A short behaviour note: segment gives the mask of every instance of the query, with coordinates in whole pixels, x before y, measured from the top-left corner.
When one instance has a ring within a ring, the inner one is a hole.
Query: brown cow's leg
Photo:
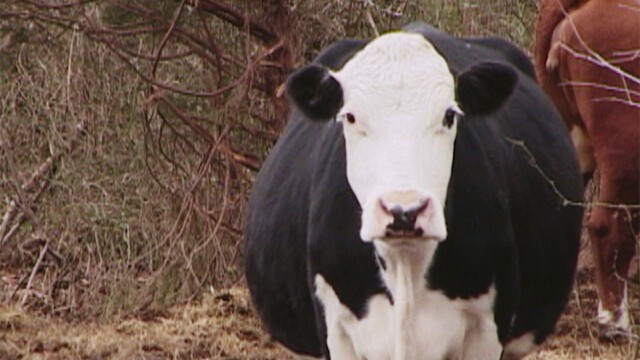
[[[586,179],[594,164],[600,175],[599,202],[618,205],[640,203],[640,112],[636,106],[640,100],[640,87],[638,83],[620,74],[630,74],[635,79],[639,77],[640,61],[638,57],[622,59],[617,55],[621,49],[636,49],[639,40],[640,30],[637,16],[629,13],[622,3],[632,4],[632,0],[616,1],[564,1],[550,0],[541,2],[541,20],[545,11],[552,11],[548,21],[540,21],[536,29],[536,70],[542,87],[549,94],[568,124],[584,129],[587,138],[578,132],[572,132],[572,137],[580,158],[581,167]],[[622,328],[628,328],[629,321],[625,300],[625,283],[622,279],[628,276],[631,259],[635,252],[635,236],[631,226],[629,214],[625,210],[598,206],[593,208],[587,225],[591,240],[595,261],[596,283],[600,300],[600,321]],[[558,10],[561,3],[575,3],[581,5],[569,8],[570,20],[560,16]],[[593,57],[594,52],[604,59],[613,59],[606,67]],[[623,71],[611,71],[613,66]],[[584,155],[590,155],[593,148],[593,158]]]
[[[635,253],[635,231],[632,225],[631,213],[624,209],[610,208],[603,206],[597,206],[591,213],[588,223],[588,230],[590,234],[596,269],[596,283],[600,302],[598,310],[598,318],[601,323],[613,325],[618,328],[625,330],[629,330],[629,318],[626,295],[626,279],[629,273],[631,261]],[[601,179],[601,194],[599,202],[611,204],[630,203],[610,195],[607,187],[607,179]]]
[[[640,112],[624,104],[612,102],[596,101],[598,99],[607,99],[616,95],[596,87],[574,87],[571,91],[586,127],[586,132],[590,137],[600,178],[598,202],[617,206],[639,204],[640,172]],[[635,238],[630,213],[625,209],[597,205],[592,211],[587,224],[593,248],[597,288],[600,301],[599,312],[600,323],[606,323],[625,330],[629,329],[629,318],[626,301],[626,285],[631,259],[635,252]],[[604,69],[596,68],[576,61],[573,66],[571,79],[591,84],[605,84],[612,87],[624,88],[624,84],[620,84]]]

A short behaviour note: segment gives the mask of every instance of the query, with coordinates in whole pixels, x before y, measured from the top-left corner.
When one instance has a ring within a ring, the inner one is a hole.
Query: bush
[[[118,1],[6,0],[0,10],[0,150],[0,191],[8,209],[0,231],[0,270],[5,281],[0,282],[2,301],[21,301],[32,308],[53,314],[83,317],[138,312],[192,298],[208,287],[225,287],[240,281],[242,211],[254,174],[286,121],[287,105],[281,91],[284,78],[292,69],[310,60],[323,47],[341,37],[369,38],[417,19],[424,19],[438,27],[458,35],[499,35],[528,48],[535,9],[532,1],[393,1],[389,0],[251,1]]]

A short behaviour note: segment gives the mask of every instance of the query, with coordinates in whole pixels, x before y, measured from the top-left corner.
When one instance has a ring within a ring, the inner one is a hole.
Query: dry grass
[[[45,256],[32,289],[34,308],[49,314],[83,316],[99,313],[108,316],[125,308],[131,308],[142,280],[153,264],[163,261],[160,255],[151,251],[160,241],[175,215],[175,207],[171,198],[153,183],[145,173],[144,130],[141,123],[136,120],[138,94],[144,83],[131,76],[105,76],[105,69],[114,73],[125,73],[125,67],[104,49],[93,44],[79,34],[67,33],[47,47],[25,44],[6,56],[14,56],[14,68],[4,68],[0,73],[1,111],[3,138],[11,144],[1,152],[3,167],[11,157],[16,169],[3,168],[0,190],[3,199],[12,199],[17,184],[22,184],[51,154],[66,149],[77,125],[82,124],[88,131],[80,137],[76,151],[58,161],[42,182],[44,190],[39,199],[33,203],[34,216],[49,240],[53,255]],[[32,237],[34,226],[25,219],[13,237],[3,244],[0,259],[3,269],[25,287],[26,277],[34,266],[43,244]],[[11,293],[1,293],[0,298],[9,302]]]
[[[576,281],[576,288],[573,293],[572,298],[556,329],[556,333],[544,346],[538,354],[529,358],[536,359],[604,359],[611,360],[626,359],[630,360],[637,359],[640,354],[639,343],[640,326],[633,325],[630,337],[619,336],[609,337],[603,335],[608,330],[603,328],[595,321],[597,305],[597,295],[593,284],[592,269],[585,268],[578,273]],[[640,294],[637,290],[630,306],[636,325],[640,318],[640,302],[636,300]]]
[[[168,311],[147,314],[147,319],[132,318],[74,323],[32,316],[14,307],[0,307],[0,359],[33,358],[62,359],[281,359],[285,354],[261,330],[250,309],[246,292],[240,288],[206,293],[200,301],[178,306]]]
[[[0,306],[0,358],[5,359],[267,359],[288,359],[288,354],[280,346],[269,340],[252,311],[245,288],[234,288],[207,292],[201,300],[177,306],[167,311],[151,309],[137,318],[117,318],[86,322],[69,322],[59,319],[34,316],[14,306]],[[586,270],[579,275],[581,307],[575,295],[558,327],[557,334],[536,354],[531,355],[528,359],[554,360],[567,359],[596,359],[613,360],[636,359],[638,355],[638,342],[623,338],[600,340],[591,337],[589,331],[597,331],[595,326],[589,321],[594,314],[592,309],[596,301],[595,293]],[[633,309],[639,309],[637,301]]]
[[[159,63],[154,79],[185,90],[204,92],[238,81],[240,85],[216,98],[197,98],[153,87],[132,71],[132,65],[147,76],[153,72],[149,61],[131,58],[128,65],[103,43],[85,33],[41,20],[49,16],[83,16],[100,18],[109,26],[132,24],[139,18],[103,4],[149,3],[111,0],[92,2],[76,14],[73,9],[36,10],[42,17],[5,16],[5,12],[36,8],[31,1],[5,0],[0,7],[0,197],[7,207],[20,196],[18,188],[49,158],[63,153],[34,189],[24,191],[31,218],[21,212],[12,224],[17,230],[7,241],[0,239],[0,359],[26,358],[61,359],[146,358],[283,359],[286,355],[269,341],[252,314],[245,291],[240,289],[242,209],[254,172],[236,164],[238,153],[221,152],[203,133],[256,156],[248,159],[260,162],[276,134],[277,126],[264,123],[273,115],[269,98],[255,88],[262,85],[257,59],[269,49],[219,19],[186,10],[179,25],[202,39],[205,45],[218,44],[224,52],[225,71],[220,72],[202,52]],[[495,35],[508,38],[529,49],[535,12],[535,2],[524,0],[477,1],[447,0],[320,0],[316,1],[288,1],[297,7],[296,64],[307,62],[326,44],[342,37],[368,38],[420,18],[457,35]],[[550,341],[537,357],[545,359],[595,358],[630,359],[637,355],[637,341],[601,342],[594,324],[595,298],[590,277],[582,273],[575,299],[559,327],[560,336]],[[123,38],[125,46],[145,54],[155,54],[165,29],[157,33]],[[166,27],[175,15],[179,1],[163,0],[151,6],[163,16],[156,23]],[[165,97],[199,126],[196,132],[159,99]],[[172,36],[163,54],[178,55],[187,48]],[[637,285],[630,297],[635,321],[640,321]],[[238,4],[258,16],[260,7],[249,0],[225,3]],[[209,26],[210,34],[203,34],[202,24]],[[77,137],[77,125],[87,129]],[[637,340],[640,332],[636,324],[633,330]],[[208,291],[209,287],[232,290]],[[62,0],[43,1],[54,5]]]
[[[137,313],[150,304],[165,306],[195,297],[209,286],[227,287],[240,282],[242,210],[254,173],[236,163],[244,150],[259,163],[276,135],[274,125],[264,123],[273,112],[268,97],[255,89],[265,85],[258,59],[267,49],[236,28],[207,13],[179,10],[178,1],[164,0],[151,5],[139,2],[159,18],[149,22],[163,30],[118,38],[112,30],[127,29],[140,18],[124,1],[108,0],[58,9],[32,5],[38,3],[6,0],[0,10],[0,145],[0,195],[8,210],[17,199],[33,211],[30,216],[20,213],[10,224],[17,231],[0,241],[0,268],[16,285],[15,290],[0,294],[0,302],[19,302],[36,312],[79,319]],[[328,43],[345,36],[365,38],[421,18],[457,34],[496,34],[526,45],[534,13],[531,2],[500,1],[481,7],[479,1],[322,0],[296,3],[296,24],[305,35],[296,37],[297,62],[306,62]],[[192,49],[182,35],[169,36],[163,54],[167,57],[154,68],[152,60],[173,21],[175,26],[205,44]],[[57,159],[32,190],[17,191],[48,158]],[[173,88],[200,93],[238,82],[223,96],[204,98],[176,93]],[[216,45],[224,65],[220,69],[210,54],[196,52]],[[148,58],[131,56],[124,61],[112,48],[115,44]],[[256,18],[262,8],[248,1],[238,2],[239,9],[249,9]],[[172,88],[153,87],[138,74],[150,77]],[[86,130],[76,135],[78,125]],[[232,146],[242,151],[230,154]],[[59,4],[53,0],[41,4]]]

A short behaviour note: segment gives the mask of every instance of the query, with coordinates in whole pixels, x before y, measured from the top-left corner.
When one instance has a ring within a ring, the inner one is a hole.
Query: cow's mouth
[[[422,238],[424,235],[424,231],[420,226],[414,229],[402,228],[395,227],[391,224],[386,227],[385,233],[385,238],[401,238],[405,239],[410,238]]]
[[[390,192],[374,197],[374,201],[368,201],[363,209],[360,236],[365,243],[376,239],[388,242],[395,240],[401,240],[405,242],[425,241],[429,240],[440,241],[446,239],[446,225],[439,201],[434,197],[425,192],[415,191],[399,192]]]
[[[426,231],[420,226],[416,226],[415,228],[399,227],[394,227],[393,224],[389,224],[386,228],[383,236],[378,239],[388,243],[404,243],[416,241],[425,241],[432,240],[437,242],[444,240],[443,235],[435,231],[432,232]]]

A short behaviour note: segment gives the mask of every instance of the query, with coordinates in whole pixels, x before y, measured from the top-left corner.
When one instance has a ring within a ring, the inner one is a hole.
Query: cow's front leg
[[[342,326],[338,323],[335,322],[332,324],[327,323],[327,343],[329,350],[331,359],[340,359],[355,360],[359,359],[354,348],[353,344]]]
[[[476,323],[471,325],[465,336],[463,348],[463,354],[460,358],[468,360],[499,359],[502,351],[502,346],[498,339],[497,332],[497,328],[491,317],[477,319]]]
[[[597,208],[592,212],[588,225],[595,260],[596,272],[596,281],[599,298],[598,315],[599,322],[606,325],[612,325],[615,329],[629,332],[630,322],[628,310],[626,284],[624,280],[628,275],[632,258],[635,252],[635,237],[626,213],[617,209]]]
[[[355,360],[359,359],[356,353],[353,343],[345,330],[342,323],[342,318],[350,316],[350,314],[345,314],[346,309],[341,304],[331,285],[327,283],[322,275],[318,274],[315,277],[315,292],[316,296],[323,307],[327,333],[327,345],[331,359],[336,359]]]

